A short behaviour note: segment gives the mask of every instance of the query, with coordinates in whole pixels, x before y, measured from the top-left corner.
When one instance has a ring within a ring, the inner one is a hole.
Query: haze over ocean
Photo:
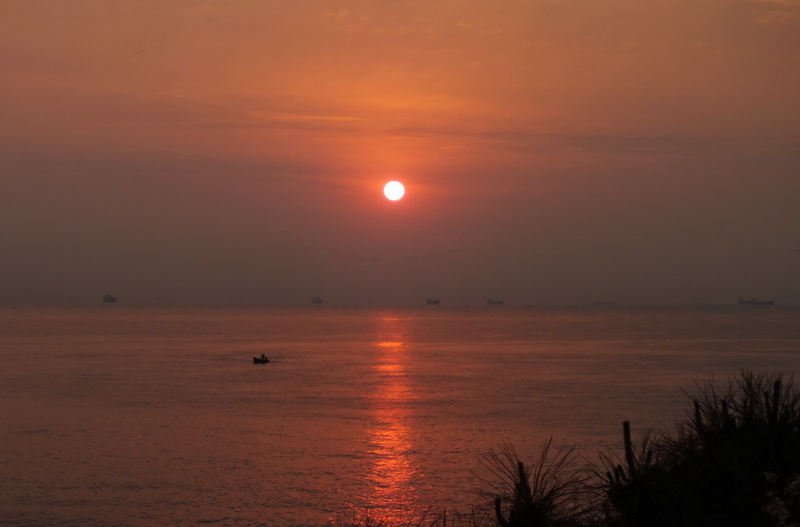
[[[0,296],[0,305],[93,305],[106,291],[133,305],[301,306],[315,294],[339,305],[414,305],[431,295],[455,306],[482,303],[492,295],[518,305],[562,305],[612,299],[627,304],[728,304],[743,296],[800,304],[800,108],[799,104],[800,4],[787,0],[584,1],[508,0],[498,3],[406,0],[398,2],[261,1],[7,0],[0,2]],[[395,203],[384,198],[382,188],[390,179],[403,182],[407,194]]]

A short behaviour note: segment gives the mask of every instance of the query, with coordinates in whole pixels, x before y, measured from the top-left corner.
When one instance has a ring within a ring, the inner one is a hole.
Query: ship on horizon
[[[760,301],[756,298],[748,299],[741,298],[737,301],[739,305],[774,305],[774,300]]]
[[[504,304],[504,300],[500,299],[496,300],[490,297],[487,301],[487,304],[492,305],[500,305]]]
[[[438,298],[434,299],[435,298],[428,297],[426,300],[426,304],[431,305],[437,305],[441,302],[440,301]]]
[[[323,301],[320,297],[314,296],[313,298],[312,296],[311,303],[314,304],[322,304],[323,302]]]
[[[114,303],[118,300],[117,299],[116,297],[110,294],[106,293],[103,297],[103,299],[102,299],[104,303]]]

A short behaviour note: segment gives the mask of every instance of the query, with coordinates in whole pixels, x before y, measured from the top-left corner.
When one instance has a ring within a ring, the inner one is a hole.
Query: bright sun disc
[[[394,201],[396,201],[402,198],[405,192],[404,186],[400,182],[396,181],[389,181],[384,187],[384,193],[387,199]]]

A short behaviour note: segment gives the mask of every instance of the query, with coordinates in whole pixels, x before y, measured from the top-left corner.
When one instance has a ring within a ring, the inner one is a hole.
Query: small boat
[[[487,304],[492,305],[500,305],[504,304],[504,300],[501,299],[495,300],[491,298],[489,298],[487,302]]]
[[[764,301],[759,301],[756,297],[748,300],[741,298],[737,301],[739,305],[752,305],[759,306],[774,305],[774,300]]]
[[[426,300],[426,304],[431,305],[438,305],[440,302],[440,300],[429,297]]]
[[[268,357],[262,355],[262,357],[253,357],[253,363],[256,364],[265,364],[270,362]]]
[[[103,296],[103,302],[106,303],[114,303],[118,300],[117,299],[116,297],[108,293]]]
[[[319,297],[314,296],[311,300],[311,303],[316,304],[322,304],[323,302],[323,300]]]

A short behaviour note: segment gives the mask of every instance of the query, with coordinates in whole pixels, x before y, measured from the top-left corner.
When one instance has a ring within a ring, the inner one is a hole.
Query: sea
[[[467,511],[484,504],[498,480],[486,457],[512,446],[521,461],[535,464],[548,440],[555,448],[575,448],[575,463],[588,467],[598,463],[600,452],[621,453],[623,421],[630,421],[635,439],[651,430],[669,433],[691,410],[691,397],[710,383],[724,387],[744,370],[793,376],[800,365],[800,308],[779,306],[515,308],[511,306],[388,308],[340,308],[323,304],[289,309],[183,308],[139,308],[113,304],[87,308],[4,308],[0,314],[0,526],[323,526],[368,514],[393,522],[426,511]],[[253,356],[268,355],[269,364],[254,364]]]

